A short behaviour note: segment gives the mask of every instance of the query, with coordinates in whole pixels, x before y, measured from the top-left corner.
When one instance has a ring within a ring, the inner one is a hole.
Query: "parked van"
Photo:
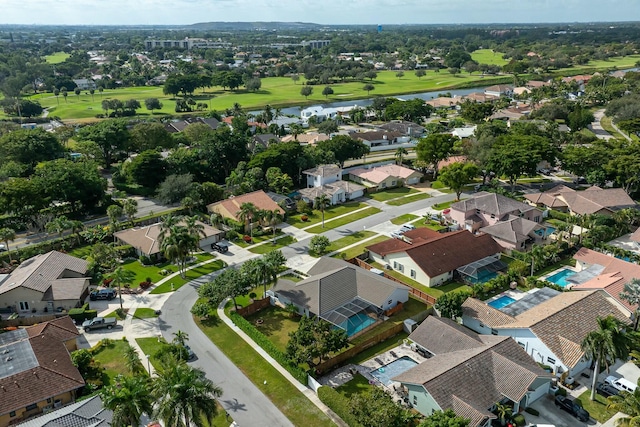
[[[637,385],[630,381],[624,378],[620,378],[613,376],[609,376],[605,378],[605,383],[609,384],[621,391],[624,391],[632,393],[637,389]]]

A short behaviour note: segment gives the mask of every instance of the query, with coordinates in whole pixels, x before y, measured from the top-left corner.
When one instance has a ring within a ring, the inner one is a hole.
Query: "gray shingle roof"
[[[489,234],[495,238],[514,244],[518,244],[527,240],[534,231],[543,228],[537,223],[522,217],[511,216],[508,220],[499,222],[493,225],[481,228],[480,231]]]
[[[535,209],[534,207],[510,198],[495,193],[483,192],[479,192],[474,197],[452,204],[450,209],[466,212],[476,209],[489,214],[493,214],[499,218],[506,214],[510,214],[515,212],[522,213]]]
[[[110,410],[104,409],[100,396],[98,395],[85,400],[80,401],[32,419],[17,425],[21,427],[106,427],[111,425],[112,413]]]

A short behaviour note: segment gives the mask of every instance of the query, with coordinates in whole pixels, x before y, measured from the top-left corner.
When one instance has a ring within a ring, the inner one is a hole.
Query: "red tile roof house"
[[[476,236],[465,230],[447,233],[439,233],[424,227],[406,232],[403,236],[403,240],[397,239],[391,239],[366,247],[372,260],[399,272],[404,275],[426,286],[431,287],[441,285],[454,278],[454,273],[459,269],[477,261],[489,258],[499,259],[502,248],[492,237],[487,234]]]
[[[420,179],[423,175],[419,172],[406,167],[394,164],[389,164],[368,169],[364,168],[360,168],[349,171],[349,179],[355,182],[370,188],[376,188],[379,190],[402,186],[406,184],[411,185],[419,183]]]
[[[596,214],[609,215],[616,211],[626,208],[636,207],[636,204],[622,188],[615,188],[603,189],[597,186],[593,186],[582,191],[577,191],[563,185],[559,185],[543,193],[525,194],[525,198],[532,205],[556,210],[574,215]]]
[[[285,211],[262,190],[252,192],[238,196],[234,196],[228,199],[213,203],[207,206],[207,210],[211,213],[217,213],[224,217],[240,223],[243,223],[238,216],[242,203],[252,203],[258,210],[277,210],[284,215]]]
[[[635,278],[640,278],[640,265],[622,260],[602,253],[585,248],[581,248],[573,257],[576,261],[576,269],[578,273],[567,278],[568,283],[576,283],[571,288],[572,291],[585,291],[602,289],[605,292],[629,315],[633,314],[637,308],[637,305],[632,305],[625,301],[620,297],[620,293],[624,290],[624,285]]]
[[[546,287],[530,293],[521,299],[498,310],[475,298],[468,298],[464,303],[462,321],[464,326],[484,335],[510,336],[537,362],[551,366],[557,376],[567,371],[574,377],[580,372],[590,367],[591,361],[586,359],[580,345],[586,335],[597,328],[597,318],[611,315],[626,323],[630,323],[627,315],[604,291],[559,292]]]
[[[70,320],[58,320],[34,327],[7,332],[1,335],[0,344],[0,352],[2,359],[0,366],[0,427],[11,425],[74,401],[77,392],[85,383],[77,368],[72,364],[68,346],[78,334],[77,330]]]
[[[485,192],[479,192],[471,198],[457,202],[451,205],[449,215],[453,223],[474,233],[478,231],[491,235],[503,248],[510,249],[524,249],[527,243],[539,242],[545,237],[542,232],[545,228],[539,225],[542,218],[542,212],[532,206],[498,194]]]
[[[435,411],[451,409],[458,415],[470,419],[469,427],[490,425],[489,422],[498,417],[492,412],[497,402],[511,404],[515,414],[548,393],[551,376],[540,368],[514,340],[505,336],[479,335],[449,319],[430,316],[408,337],[413,344],[434,355],[414,367],[393,378],[407,388],[409,401],[415,409],[427,417]]]

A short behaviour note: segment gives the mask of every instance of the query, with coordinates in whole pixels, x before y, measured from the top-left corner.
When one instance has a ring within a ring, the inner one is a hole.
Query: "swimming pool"
[[[348,336],[350,337],[376,322],[376,320],[365,313],[357,313],[341,323],[339,327],[346,330]]]
[[[546,278],[545,280],[553,283],[557,285],[562,287],[566,287],[569,283],[567,281],[568,278],[576,274],[576,272],[566,268],[560,270],[552,275]]]
[[[490,306],[497,309],[500,309],[515,302],[516,300],[506,295],[503,295],[496,299],[487,303]]]
[[[540,229],[535,231],[536,234],[542,237],[548,237],[556,231],[556,229],[555,227],[547,226],[546,228]]]
[[[388,386],[393,382],[392,378],[399,375],[417,365],[418,363],[409,357],[408,356],[404,356],[380,368],[372,370],[370,374],[379,380],[379,381]]]

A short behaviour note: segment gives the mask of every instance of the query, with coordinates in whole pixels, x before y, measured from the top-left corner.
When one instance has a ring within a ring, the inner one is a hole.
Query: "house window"
[[[537,216],[533,218],[534,222],[540,222],[540,218],[541,217]]]
[[[25,301],[20,301],[22,302],[19,302],[20,309],[21,311],[25,311],[29,310],[29,303]]]
[[[14,411],[12,411],[9,413],[10,417],[14,417],[16,416],[16,412]]]
[[[27,411],[30,411],[38,408],[37,404],[32,404],[25,407],[26,412]]]
[[[495,219],[495,214],[491,214],[491,219]]]
[[[47,400],[47,403],[51,403],[52,399],[51,398],[47,398],[46,402]]]
[[[401,272],[405,271],[404,270],[404,268],[403,264],[398,264],[398,270]]]
[[[484,325],[481,321],[479,324],[480,328],[484,328],[487,326],[485,325]]]
[[[413,405],[417,405],[417,395],[414,395],[413,398]]]
[[[549,357],[547,357],[547,362],[551,364],[555,364],[556,362],[557,361],[553,358]]]
[[[521,342],[518,341],[518,343],[521,347],[526,348],[525,344]]]
[[[396,183],[396,181],[392,181],[391,184],[391,186],[396,186],[397,181]]]
[[[494,335],[498,335],[498,331],[495,329],[491,329],[491,334]]]
[[[410,273],[410,277],[414,279],[416,278],[416,271],[412,269],[411,269]]]
[[[394,269],[398,269],[398,265],[399,265],[395,260],[393,264]]]
[[[480,214],[481,213],[479,209],[476,209],[476,214]]]
[[[382,188],[386,188],[386,183],[382,182],[384,183],[381,183],[380,187]]]

